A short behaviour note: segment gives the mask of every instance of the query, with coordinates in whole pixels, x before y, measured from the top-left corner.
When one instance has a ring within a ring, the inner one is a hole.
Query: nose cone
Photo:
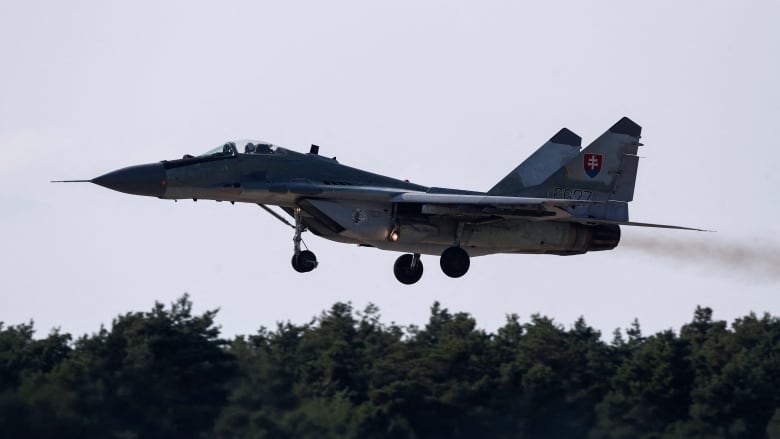
[[[166,173],[162,163],[153,163],[127,167],[104,174],[91,180],[92,183],[114,190],[130,194],[137,195],[160,197],[164,195],[167,183],[166,178]]]

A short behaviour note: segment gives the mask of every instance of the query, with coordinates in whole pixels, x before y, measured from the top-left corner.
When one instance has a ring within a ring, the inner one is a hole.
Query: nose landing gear
[[[294,225],[262,203],[256,203],[265,211],[283,223],[294,229],[294,235],[293,239],[294,245],[294,253],[292,259],[292,265],[295,271],[302,273],[311,271],[318,266],[318,263],[315,254],[307,249],[302,251],[301,246],[302,241],[301,234],[307,229],[303,224],[301,214],[301,210],[298,206],[293,209],[293,213],[295,220]]]
[[[296,207],[294,210],[295,225],[294,227],[295,231],[293,239],[294,245],[294,254],[291,261],[293,267],[297,272],[304,273],[309,272],[318,266],[318,262],[314,253],[308,250],[301,250],[301,243],[302,241],[301,234],[306,230],[301,217],[301,209]]]
[[[311,271],[317,267],[318,263],[316,257],[314,253],[308,250],[304,250],[297,254],[294,254],[292,258],[292,265],[295,270],[300,273],[305,273]]]

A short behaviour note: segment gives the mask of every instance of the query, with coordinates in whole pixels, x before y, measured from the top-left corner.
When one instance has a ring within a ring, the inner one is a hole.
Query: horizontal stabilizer
[[[715,232],[711,230],[679,226],[638,222],[624,221],[618,221],[601,219],[585,218],[570,218],[568,222],[578,222],[590,225],[605,224],[632,226],[638,227],[661,228],[666,229],[687,230],[692,231],[711,232]]]

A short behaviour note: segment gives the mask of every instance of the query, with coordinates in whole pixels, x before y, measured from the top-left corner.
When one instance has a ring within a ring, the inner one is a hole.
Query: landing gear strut
[[[423,271],[423,265],[420,259],[420,254],[414,253],[416,254],[404,254],[397,259],[394,265],[394,273],[397,280],[404,284],[409,285],[416,283],[422,277]]]
[[[311,271],[318,266],[315,254],[308,250],[301,250],[301,243],[302,241],[301,234],[306,230],[301,217],[301,209],[297,207],[294,210],[295,225],[294,227],[295,231],[293,239],[294,245],[294,254],[291,261],[294,269],[298,272],[303,273]]]
[[[466,251],[459,247],[450,247],[443,252],[440,259],[440,265],[443,272],[448,276],[454,278],[460,277],[466,274],[470,266],[470,258]]]
[[[453,278],[457,278],[466,274],[470,266],[470,259],[468,253],[460,247],[463,232],[465,224],[464,222],[459,222],[457,227],[456,234],[453,246],[446,249],[442,254],[440,258],[440,266],[443,272],[448,276]]]

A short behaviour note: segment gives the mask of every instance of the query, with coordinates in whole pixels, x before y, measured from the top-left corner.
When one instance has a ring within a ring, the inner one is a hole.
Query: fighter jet
[[[625,116],[585,148],[581,150],[581,137],[564,127],[487,192],[424,186],[346,166],[331,158],[319,155],[319,147],[312,144],[309,153],[300,153],[266,142],[249,140],[228,142],[200,155],[122,168],[89,180],[72,180],[92,183],[124,193],[177,200],[184,199],[255,203],[294,229],[292,267],[303,274],[319,266],[314,253],[301,247],[303,232],[308,231],[332,241],[405,253],[394,264],[394,275],[402,284],[415,284],[423,274],[421,255],[438,256],[441,269],[448,277],[459,278],[468,272],[471,257],[500,253],[574,255],[614,249],[620,241],[622,225],[698,230],[679,226],[630,222],[627,205],[633,198],[639,156],[641,127]],[[278,206],[293,219],[292,223],[268,206]]]

